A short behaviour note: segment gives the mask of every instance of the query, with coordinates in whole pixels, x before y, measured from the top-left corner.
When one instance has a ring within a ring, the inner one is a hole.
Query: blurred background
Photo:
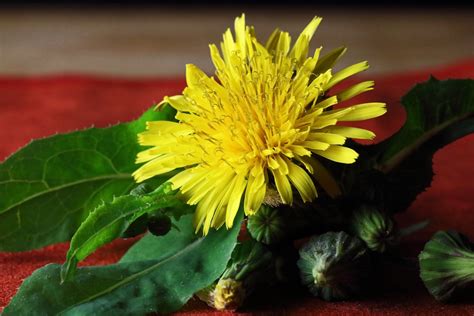
[[[142,77],[182,77],[186,63],[194,63],[210,73],[212,69],[208,53],[208,43],[220,41],[222,32],[232,24],[235,17],[245,11],[248,23],[256,26],[258,36],[264,41],[276,26],[288,31],[295,37],[315,14],[324,18],[313,42],[314,47],[323,46],[325,51],[345,44],[349,49],[341,66],[367,59],[371,65],[370,74],[399,72],[438,66],[474,57],[474,13],[473,6],[454,1],[441,5],[403,0],[387,4],[382,1],[340,1],[322,2],[296,1],[288,2],[266,1],[242,1],[233,3],[222,1],[121,1],[112,3],[104,1],[53,1],[39,2],[19,0],[0,4],[0,75],[36,75],[64,73],[80,73]]]

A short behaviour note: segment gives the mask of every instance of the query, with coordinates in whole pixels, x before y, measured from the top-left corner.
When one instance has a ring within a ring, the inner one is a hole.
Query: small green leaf
[[[92,128],[67,134],[58,135],[34,141],[11,156],[0,165],[0,251],[24,251],[55,243],[69,240],[80,224],[95,207],[103,201],[110,201],[113,196],[119,196],[129,192],[134,185],[131,173],[136,169],[135,156],[141,149],[137,141],[137,133],[144,130],[146,121],[155,120],[172,119],[174,112],[169,107],[160,112],[148,111],[136,121],[107,128]],[[161,182],[167,179],[163,177]]]
[[[48,265],[38,270],[22,284],[18,293],[4,311],[4,316],[16,315],[142,315],[155,312],[168,313],[178,310],[199,290],[208,286],[218,278],[225,269],[236,243],[243,215],[241,211],[231,230],[221,229],[217,231],[213,230],[205,237],[194,235],[194,239],[189,237],[193,234],[192,215],[183,216],[178,224],[181,233],[174,231],[162,237],[147,237],[147,243],[138,243],[132,249],[138,253],[143,252],[149,255],[135,259],[147,259],[142,261],[132,261],[131,251],[128,260],[124,259],[120,263],[103,267],[90,267],[78,269],[77,276],[73,281],[60,284],[60,265]],[[148,247],[156,240],[156,246],[152,250]]]
[[[176,210],[176,217],[183,215],[183,209],[187,209],[187,213],[191,213],[193,210],[192,206],[183,207],[184,202],[181,202],[175,195],[171,188],[171,184],[165,183],[154,191],[146,194],[140,195],[132,194],[116,198],[111,202],[106,202],[99,206],[86,218],[72,238],[66,260],[61,271],[61,278],[63,281],[70,280],[74,275],[78,263],[102,246],[120,237],[135,220],[141,216],[162,209],[168,208],[172,212]]]

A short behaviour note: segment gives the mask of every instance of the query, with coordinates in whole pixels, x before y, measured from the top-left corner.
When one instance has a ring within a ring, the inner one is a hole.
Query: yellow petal
[[[324,129],[326,131],[343,136],[348,138],[361,139],[366,139],[370,140],[374,138],[375,134],[371,131],[365,129],[353,127],[341,126],[331,126]]]
[[[226,193],[224,193],[219,203],[216,208],[216,212],[213,219],[211,224],[213,228],[219,229],[226,221],[226,213],[227,207],[229,203],[229,199],[233,191],[233,188],[235,184],[236,180],[236,176],[233,176],[232,178],[227,184],[223,185],[222,191]]]
[[[288,146],[288,149],[292,151],[292,153],[301,156],[310,156],[311,154],[312,153],[303,147],[304,146],[298,145],[292,145]]]
[[[204,168],[197,166],[199,167],[190,168],[182,171],[177,174],[168,181],[171,182],[174,190],[180,188],[182,193],[185,193],[191,189],[197,184],[207,178],[205,176],[210,172]]]
[[[217,47],[215,44],[211,44],[210,46],[209,44],[211,58],[214,65],[217,71],[220,72],[224,71],[225,67],[225,63],[221,56]]]
[[[326,127],[334,125],[337,123],[337,119],[328,117],[321,116],[316,120],[315,120],[311,126],[311,130],[319,130]]]
[[[212,190],[222,181],[228,181],[228,178],[233,174],[228,172],[229,169],[217,166],[216,168],[208,168],[206,174],[199,177],[202,180],[195,183],[193,182],[188,184],[191,198],[187,202],[188,204],[193,205],[198,203]],[[192,188],[190,184],[194,184]],[[187,186],[184,192],[186,192]]]
[[[220,170],[211,175],[211,181],[207,181],[206,193],[198,204],[196,211],[195,223],[197,228],[203,224],[203,232],[205,236],[208,233],[209,229],[212,225],[214,218],[216,214],[218,205],[222,205],[225,201],[222,201],[226,192],[225,188],[227,188],[232,181],[234,177],[234,173],[227,168],[227,172]]]
[[[325,89],[329,89],[338,83],[351,76],[358,73],[363,71],[369,68],[368,61],[364,61],[350,66],[341,70],[335,74],[333,76],[330,80]]]
[[[320,102],[315,105],[316,108],[319,108],[324,109],[328,107],[332,106],[338,103],[338,101],[337,96],[334,96],[327,98]]]
[[[286,175],[284,175],[277,170],[272,170],[272,172],[275,182],[275,184],[282,200],[284,204],[289,204],[291,205],[293,201],[293,195],[291,186],[289,181]]]
[[[291,39],[289,33],[285,32],[281,32],[279,35],[279,36],[276,48],[276,54],[278,57],[278,54],[287,55],[290,49]]]
[[[312,201],[317,195],[316,189],[313,182],[311,178],[306,171],[297,165],[291,162],[288,162],[289,172],[288,176],[291,182],[295,187],[298,191],[304,202]]]
[[[215,186],[215,190],[219,193],[213,197],[213,203],[209,206],[212,211],[212,216],[210,220],[210,226],[215,228],[219,228],[225,221],[225,208],[222,206],[227,205],[228,200],[228,196],[230,195],[229,189],[229,185],[234,177],[233,175],[224,181],[220,182],[219,184]]]
[[[132,175],[138,183],[158,175],[163,174],[173,170],[177,168],[184,167],[190,164],[190,162],[185,160],[177,159],[176,155],[171,154],[169,155],[163,155],[159,156],[155,159],[148,162],[135,171]]]
[[[332,145],[327,150],[323,151],[315,151],[313,152],[323,157],[336,162],[348,164],[354,163],[357,157],[358,157],[358,153],[354,151],[354,150],[347,147],[342,146]]]
[[[196,228],[196,232],[198,232],[202,225],[203,235],[207,235],[209,231],[212,218],[214,214],[215,210],[212,205],[216,201],[215,197],[218,193],[218,190],[213,190],[205,196],[201,202],[197,205],[195,214],[194,219],[194,225]]]
[[[360,94],[368,91],[373,90],[374,85],[374,81],[366,81],[359,83],[352,86],[337,94],[337,97],[340,102],[350,99]]]
[[[317,28],[322,20],[322,18],[318,17],[314,17],[312,21],[307,25],[298,38],[295,43],[290,53],[290,57],[295,58],[300,64],[307,56],[309,47],[309,43],[311,40]]]
[[[313,151],[314,150],[325,150],[331,146],[327,143],[326,143],[319,141],[313,140],[315,141],[305,141],[301,143],[301,145]]]
[[[346,139],[344,136],[334,133],[314,132],[313,132],[308,135],[307,140],[313,141],[317,141],[328,144],[335,145],[341,145],[345,143]],[[328,146],[324,149],[318,148],[315,149],[325,150]]]
[[[176,122],[166,121],[148,121],[146,124],[148,131],[157,135],[172,134],[177,136],[186,135],[192,132],[194,130],[190,126]]]
[[[308,125],[311,126],[313,125],[315,121],[321,113],[322,113],[323,109],[313,109],[309,111],[308,110],[307,114],[301,117],[297,120],[295,124],[295,128],[303,129],[307,127]]]
[[[285,160],[285,159],[282,158],[281,155],[276,155],[275,158],[278,163],[280,169],[279,170],[282,174],[287,175],[289,171],[288,168],[288,166]]]
[[[275,51],[280,37],[280,33],[282,32],[280,29],[276,28],[271,34],[267,40],[265,47],[269,52],[274,51]]]
[[[342,193],[338,184],[334,178],[331,174],[317,159],[310,157],[305,157],[305,162],[311,165],[314,171],[313,171],[312,175],[316,180],[321,187],[333,198],[334,198],[342,194]]]
[[[177,157],[175,161],[189,161],[189,165],[198,160],[195,157],[193,160],[193,155],[190,153],[196,152],[196,148],[190,144],[188,145],[185,140],[177,144],[176,138],[172,137],[163,137],[163,141],[164,142],[160,143],[157,138],[152,136],[148,135],[149,139],[149,143],[146,138],[140,138],[140,144],[145,145],[159,145],[138,154],[136,162],[139,163],[147,161],[150,155],[155,155],[158,159],[158,157],[171,152]]]
[[[182,111],[184,112],[191,111],[194,107],[190,104],[187,101],[182,95],[175,95],[177,96],[165,97],[164,100],[165,102],[169,103],[172,107],[178,111]]]
[[[280,166],[276,160],[276,159],[272,157],[268,157],[267,159],[268,165],[271,169],[278,169]]]
[[[172,135],[165,135],[167,136],[160,135],[157,133],[143,132],[138,135],[138,141],[140,145],[145,146],[158,146],[162,147],[170,144],[174,144],[178,141],[176,141],[176,137]]]
[[[352,111],[345,113],[337,119],[340,121],[356,121],[365,120],[377,117],[386,114],[387,110],[384,103],[372,102],[374,103],[367,103],[356,105],[352,107]]]
[[[247,51],[246,48],[246,33],[245,18],[245,14],[242,14],[241,17],[236,18],[235,20],[234,27],[236,36],[236,40],[237,46],[240,52],[240,57],[244,59],[246,56]]]
[[[203,78],[208,78],[206,74],[203,71],[193,64],[187,64],[186,67],[186,78],[187,86],[191,88],[196,87],[200,87]]]
[[[310,157],[295,157],[296,160],[301,163],[308,172],[309,174],[313,174],[314,173],[314,169],[312,165],[308,163],[308,160],[312,158]]]
[[[323,112],[315,121],[315,123],[320,120],[327,120],[334,119],[338,119],[349,113],[353,111],[355,109],[352,107],[347,107],[345,108],[340,108]]]
[[[249,176],[248,184],[245,192],[244,209],[246,215],[251,215],[258,211],[265,197],[266,189],[265,177],[262,169],[257,176]]]
[[[138,164],[139,163],[143,163],[149,161],[158,157],[159,155],[153,152],[153,149],[150,149],[139,152],[137,155],[136,160],[135,162]]]
[[[228,28],[225,33],[223,35],[223,41],[221,44],[221,48],[223,55],[224,61],[225,59],[226,64],[231,64],[231,60],[230,59],[233,54],[236,50],[236,46],[231,32]],[[234,71],[233,68],[229,68],[230,71]]]
[[[226,227],[228,228],[232,227],[233,222],[238,211],[242,198],[245,189],[247,184],[247,180],[245,178],[245,174],[240,174],[235,177],[235,182],[233,185],[232,192],[230,195],[229,200],[226,211]]]

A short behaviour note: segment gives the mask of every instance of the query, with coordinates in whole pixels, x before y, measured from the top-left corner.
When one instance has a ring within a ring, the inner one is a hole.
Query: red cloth
[[[120,79],[100,77],[67,75],[23,78],[0,77],[0,160],[26,144],[30,139],[92,126],[103,126],[136,118],[147,108],[161,99],[165,95],[179,94],[184,86],[184,79]],[[474,177],[474,170],[470,161],[474,155],[474,135],[470,135],[448,146],[436,154],[434,161],[435,176],[431,188],[420,195],[407,212],[399,216],[401,223],[412,223],[429,218],[433,223],[424,231],[413,235],[403,243],[402,248],[407,255],[416,256],[426,241],[435,230],[453,228],[459,230],[474,238],[474,187],[471,182]],[[267,301],[255,302],[243,312],[254,312],[337,315],[354,314],[376,314],[393,315],[445,313],[474,315],[474,304],[441,305],[430,297],[417,276],[417,271],[395,268],[384,279],[384,290],[363,301],[329,303],[308,297],[287,299],[279,297]],[[404,113],[399,104],[399,98],[416,83],[427,80],[431,73],[439,79],[454,78],[474,78],[474,59],[446,67],[422,71],[381,76],[376,77],[376,90],[359,97],[359,101],[371,100],[388,102],[389,113],[383,117],[363,124],[378,132],[378,141],[396,131],[403,122]],[[35,269],[52,262],[63,263],[68,244],[48,246],[44,249],[20,253],[0,253],[0,308],[9,302],[24,278],[28,277]],[[114,263],[135,240],[113,242],[86,260],[87,265]],[[199,302],[193,300],[183,312],[190,314],[216,313]]]

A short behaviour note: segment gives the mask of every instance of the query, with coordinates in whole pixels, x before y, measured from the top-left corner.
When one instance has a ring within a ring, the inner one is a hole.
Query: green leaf
[[[90,211],[103,201],[110,201],[113,196],[128,193],[135,184],[130,174],[136,169],[135,158],[141,148],[137,142],[136,134],[144,130],[146,121],[169,119],[173,118],[173,111],[169,107],[161,112],[148,111],[136,121],[107,128],[92,128],[67,134],[58,135],[34,141],[11,156],[0,165],[0,251],[24,251],[55,243],[69,240],[80,224],[87,216]]]
[[[379,144],[372,146],[368,146],[367,151],[375,157],[375,168],[385,173],[384,182],[376,185],[383,189],[385,197],[384,203],[393,212],[403,211],[415,200],[416,196],[430,185],[433,177],[432,160],[434,153],[441,148],[457,139],[474,132],[474,80],[464,79],[440,81],[432,78],[428,81],[417,85],[406,95],[401,99],[407,113],[407,119],[402,128],[390,138]]]
[[[347,48],[342,46],[335,49],[327,54],[323,56],[319,59],[315,68],[313,71],[313,74],[320,74],[324,72],[333,67],[334,64],[344,55],[347,50]]]
[[[421,148],[425,151],[435,151],[458,138],[474,132],[474,125],[469,123],[474,117],[474,80],[462,79],[440,81],[432,77],[429,81],[417,85],[401,99],[407,113],[407,119],[402,128],[394,135],[378,146],[383,150],[378,160],[378,169],[387,172],[397,167],[401,162],[414,154],[419,154]]]
[[[183,216],[177,225],[181,233],[174,231],[162,237],[146,237],[148,242],[155,238],[158,247],[152,249],[158,259],[153,259],[152,252],[147,248],[149,244],[139,242],[134,248],[136,252],[144,251],[149,254],[144,261],[131,261],[132,257],[119,263],[103,267],[90,267],[78,269],[76,278],[71,282],[60,284],[60,265],[48,265],[38,270],[22,284],[18,293],[4,311],[4,316],[13,315],[56,315],[142,315],[155,312],[168,313],[179,309],[199,290],[209,285],[221,275],[225,268],[235,246],[243,215],[241,211],[231,230],[221,229],[217,231],[213,230],[205,237],[196,236],[189,238],[194,229],[192,225],[192,215]],[[183,246],[174,247],[175,243]]]
[[[154,191],[143,195],[127,195],[116,198],[111,202],[104,203],[96,208],[86,219],[81,225],[72,238],[66,260],[61,271],[61,277],[62,281],[70,280],[74,275],[78,263],[102,246],[121,236],[134,221],[142,215],[160,210],[163,214],[164,212],[159,209],[168,209],[167,213],[171,212],[175,212],[175,217],[178,218],[185,213],[190,213],[194,210],[191,206],[187,206],[177,198],[171,188],[171,184],[165,183]]]

